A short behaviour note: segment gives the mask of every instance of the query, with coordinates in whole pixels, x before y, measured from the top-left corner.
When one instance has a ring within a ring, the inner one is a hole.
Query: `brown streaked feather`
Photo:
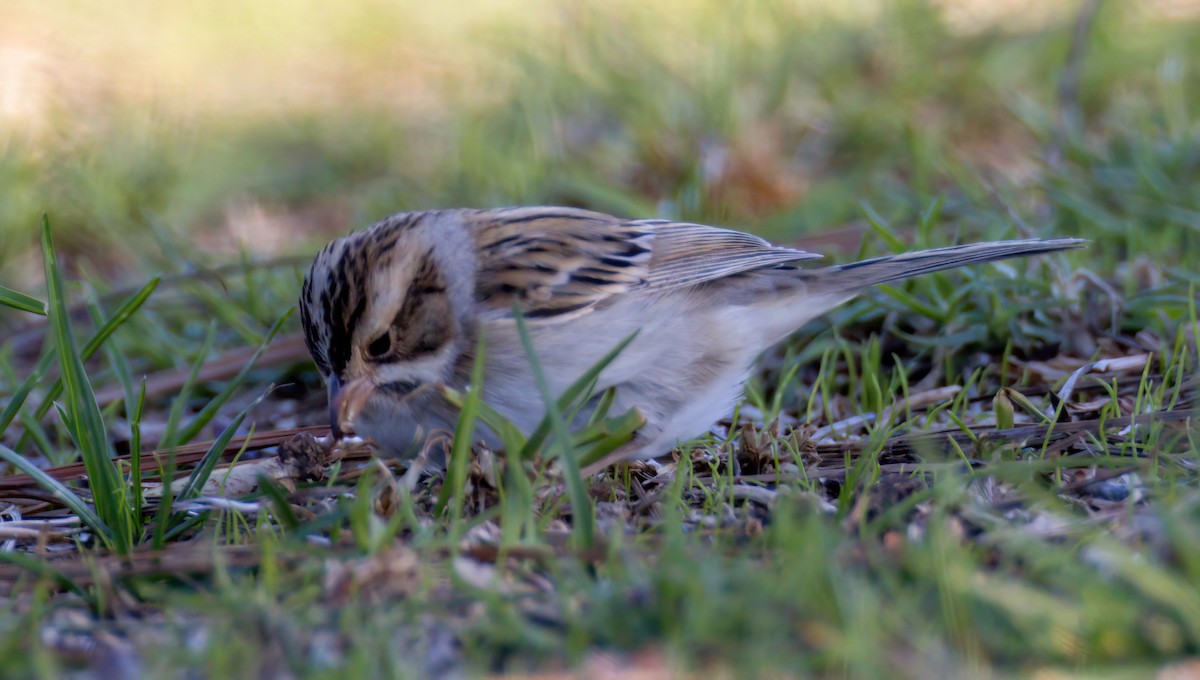
[[[473,223],[479,256],[476,284],[477,298],[486,310],[494,315],[508,315],[514,302],[531,318],[566,319],[588,311],[594,305],[611,296],[627,292],[642,282],[648,272],[653,234],[651,230],[604,214],[568,208],[516,208],[473,213],[467,216]]]
[[[600,213],[570,208],[514,208],[470,213],[465,217],[472,223],[480,256],[475,293],[487,314],[507,317],[514,302],[531,318],[565,320],[584,313],[615,296],[636,290],[659,291],[696,284],[751,271],[819,257],[813,253],[775,246],[756,236],[702,225],[656,220],[624,220]]]

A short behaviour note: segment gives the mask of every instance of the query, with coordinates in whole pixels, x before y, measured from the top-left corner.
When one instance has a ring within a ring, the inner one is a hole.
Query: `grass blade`
[[[575,531],[572,536],[579,549],[589,549],[593,546],[594,530],[593,508],[588,497],[580,471],[580,465],[571,446],[570,433],[558,400],[553,397],[539,361],[526,323],[519,309],[514,308],[514,318],[540,394],[545,404],[559,455],[571,504]],[[602,368],[596,368],[611,359],[633,339],[633,334],[588,372],[598,375]],[[595,378],[585,375],[583,385],[589,384]]]
[[[81,360],[86,361],[92,358],[117,329],[127,321],[148,299],[158,286],[160,279],[155,277],[127,299],[105,323],[99,327],[95,333],[87,342],[80,353]],[[63,385],[60,377],[49,389],[35,413],[36,418],[40,419],[45,416],[54,400],[61,396]],[[0,419],[0,428],[5,424]]]
[[[132,522],[118,489],[122,481],[112,460],[111,447],[102,415],[71,331],[63,280],[56,256],[48,216],[43,215],[41,237],[48,297],[50,323],[56,344],[67,401],[66,407],[88,476],[98,517],[107,530],[101,535],[111,548],[122,553],[127,552],[132,543]]]
[[[169,449],[181,443],[177,436],[177,432],[181,418],[198,380],[201,370],[211,354],[216,334],[216,321],[212,319],[207,328],[204,339],[198,351],[187,376],[180,390],[174,397],[168,412],[164,433],[159,444],[160,448]]]
[[[17,566],[39,576],[53,581],[63,588],[76,594],[94,607],[95,599],[84,589],[45,560],[36,558],[29,554],[15,551],[0,551],[0,560]]]
[[[146,392],[146,382],[144,378],[141,382],[138,394],[129,417],[131,431],[130,448],[130,486],[133,492],[132,507],[138,526],[143,525],[144,493],[142,484],[141,455],[142,436],[141,425],[145,410]]]
[[[0,458],[30,477],[37,485],[49,492],[75,514],[97,534],[103,536],[109,533],[109,528],[91,506],[72,490],[48,474],[39,467],[16,452],[0,444]]]
[[[612,363],[617,357],[638,335],[637,330],[620,342],[570,386],[563,393],[557,400],[556,405],[560,412],[566,412],[575,401],[585,394],[588,388],[594,384],[600,373]],[[551,416],[548,412],[539,425],[531,434],[521,454],[521,459],[527,459],[542,446],[552,427]]]
[[[909,249],[903,240],[899,238],[891,228],[886,223],[883,217],[878,214],[870,204],[864,201],[860,205],[873,232],[884,239],[890,249],[895,252],[903,252]]]
[[[233,395],[243,385],[257,361],[296,308],[292,307],[283,313],[270,328],[262,342],[244,366],[196,416],[179,434],[174,440],[179,443],[187,443],[197,436],[200,431],[209,423],[219,410]]]
[[[199,495],[225,451],[227,447],[251,409],[258,405],[271,391],[267,390],[240,411],[213,442],[208,450],[190,474],[186,482],[175,495],[175,501],[179,502],[189,500]],[[247,444],[251,438],[247,437]]]
[[[47,352],[40,358],[33,371],[15,389],[4,410],[0,414],[0,431],[6,431],[18,414],[34,388],[45,376],[49,369],[55,355],[54,352]]]
[[[461,517],[469,458],[471,451],[471,441],[479,413],[483,386],[486,343],[485,338],[481,333],[477,341],[475,358],[472,368],[470,382],[456,425],[451,452],[447,467],[447,476],[435,507],[435,512],[440,515],[445,511],[449,502],[453,500],[450,510],[453,517]]]
[[[624,414],[608,419],[594,426],[597,430],[589,439],[590,448],[579,458],[580,467],[585,467],[598,461],[632,440],[635,432],[645,424],[645,417],[636,409],[631,409]]]
[[[101,347],[107,338],[135,312],[148,298],[158,285],[160,279],[154,278],[123,303],[109,320],[99,328],[85,346],[82,354],[85,361]],[[7,430],[34,388],[45,377],[56,355],[54,351],[46,350],[39,359],[34,369],[14,391],[12,396],[5,408],[0,414],[0,431]],[[62,385],[60,377],[51,387],[35,412],[37,420],[41,418],[49,411],[54,399],[61,395]],[[17,445],[21,449],[25,439]]]
[[[38,299],[23,293],[8,288],[0,285],[0,305],[6,306],[11,308],[44,316],[46,315],[46,304]]]
[[[271,501],[277,521],[290,533],[298,527],[300,523],[288,500],[287,493],[276,481],[265,475],[260,474],[257,478],[257,483],[264,496]]]
[[[481,400],[477,405],[478,410],[477,415],[478,419],[495,432],[507,451],[521,451],[526,443],[526,439],[517,426],[493,407]],[[465,404],[466,398],[462,393],[446,387],[442,393],[447,400],[457,408],[462,409]]]

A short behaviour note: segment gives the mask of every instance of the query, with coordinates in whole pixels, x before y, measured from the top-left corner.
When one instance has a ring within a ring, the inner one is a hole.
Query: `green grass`
[[[462,13],[355,2],[336,15],[263,3],[226,31],[231,5],[163,11],[161,35],[125,64],[140,77],[210,62],[224,109],[205,80],[160,102],[82,69],[76,80],[100,84],[0,133],[0,474],[30,474],[23,488],[0,487],[0,669],[16,677],[134,668],[147,675],[419,677],[593,667],[606,654],[626,668],[673,668],[734,676],[955,677],[1034,675],[1141,677],[1200,652],[1200,514],[1195,417],[1199,201],[1200,23],[1166,20],[1135,4],[1104,3],[1086,39],[1077,102],[1057,95],[1075,19],[1069,10],[1042,26],[957,30],[929,3],[659,2],[555,3],[535,14],[502,3]],[[636,463],[581,482],[574,471],[619,447],[640,424],[638,413],[610,413],[611,395],[591,395],[596,369],[561,396],[540,391],[548,416],[527,438],[471,390],[445,395],[463,406],[446,473],[420,474],[351,449],[338,461],[289,443],[281,477],[275,451],[240,450],[233,437],[324,422],[324,389],[299,347],[293,307],[307,260],[326,239],[403,208],[562,202],[634,216],[666,216],[737,226],[788,242],[835,230],[812,244],[835,260],[985,238],[1085,236],[1088,250],[935,275],[873,292],[817,321],[765,356],[734,419],[655,468]],[[69,32],[68,16],[30,7],[0,10],[15,26],[34,17]],[[338,92],[336,107],[288,88],[303,75]],[[480,423],[499,433],[505,450],[489,451],[469,440]],[[290,71],[299,43],[328,70]],[[222,40],[240,45],[246,68],[224,66]],[[599,403],[583,432],[565,431],[575,412]],[[59,481],[42,470],[75,462],[86,472]],[[1085,363],[1123,357],[1128,368],[1087,372]],[[107,22],[141,16],[119,1]],[[381,96],[403,74],[409,97]],[[1062,123],[1063,106],[1078,106],[1079,119]],[[261,73],[278,74],[278,90],[263,87]],[[82,54],[100,48],[80,35]]]

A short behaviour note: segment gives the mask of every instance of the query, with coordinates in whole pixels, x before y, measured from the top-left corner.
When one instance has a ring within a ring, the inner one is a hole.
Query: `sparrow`
[[[637,335],[598,377],[595,395],[615,386],[614,414],[637,408],[646,422],[614,458],[650,458],[668,453],[678,444],[701,434],[733,408],[758,355],[810,321],[873,286],[976,263],[1082,247],[1083,239],[1017,240],[967,244],[879,257],[846,264],[807,269],[800,265],[821,255],[773,244],[741,231],[659,219],[627,219],[565,206],[406,211],[329,243],[316,257],[304,281],[299,306],[307,347],[328,387],[331,427],[335,440],[349,427],[390,455],[411,459],[433,432],[453,431],[458,412],[438,387],[467,388],[477,347],[485,347],[482,399],[528,435],[546,413],[516,322],[517,313],[525,319],[536,355],[552,393],[559,395],[624,339]],[[501,444],[485,426],[477,435],[492,447]]]

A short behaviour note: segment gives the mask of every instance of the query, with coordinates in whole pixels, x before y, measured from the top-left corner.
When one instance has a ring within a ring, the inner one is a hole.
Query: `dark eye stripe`
[[[415,346],[411,349],[407,355],[409,359],[435,353],[441,349],[446,339],[440,332],[433,334],[422,334]]]
[[[400,396],[406,395],[412,392],[418,388],[419,384],[415,382],[399,380],[379,385],[377,389]]]

